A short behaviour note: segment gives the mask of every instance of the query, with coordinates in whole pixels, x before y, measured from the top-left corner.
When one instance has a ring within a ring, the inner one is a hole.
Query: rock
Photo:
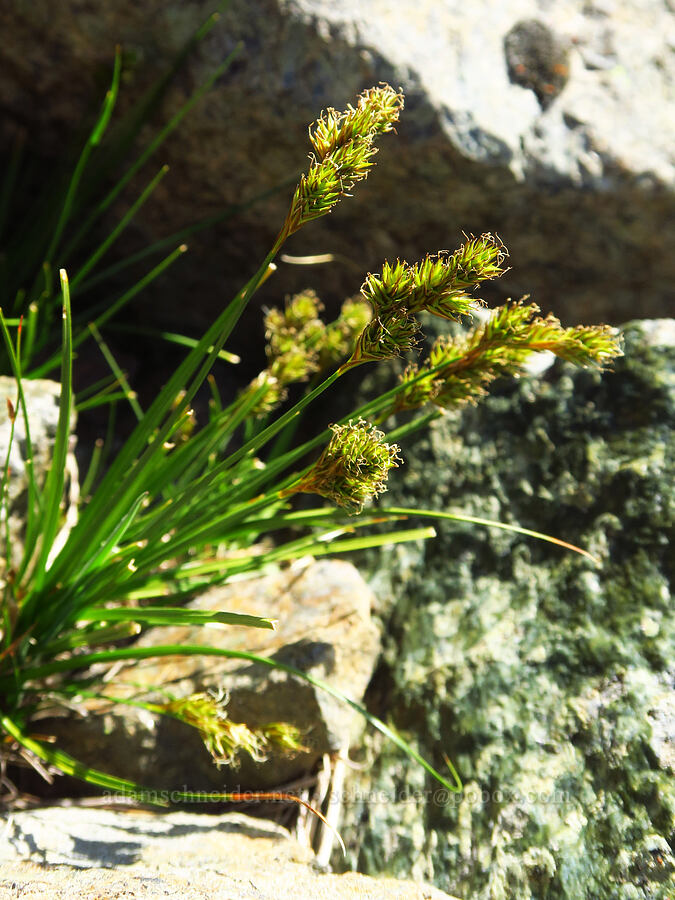
[[[430,886],[353,874],[341,875],[323,874],[311,868],[312,853],[293,840],[285,829],[274,823],[234,813],[218,816],[179,812],[156,814],[75,808],[48,808],[14,814],[3,823],[3,841],[0,847],[0,898],[35,898],[47,896],[56,900],[97,897],[142,897],[148,900],[177,896],[190,900],[294,900],[298,897],[392,900],[452,900],[447,894]]]
[[[392,548],[367,557],[374,587],[396,602],[382,605],[386,636],[384,658],[370,693],[370,708],[413,738],[416,747],[442,769],[446,752],[466,782],[463,794],[449,796],[389,745],[368,736],[363,769],[351,775],[344,833],[353,865],[366,873],[410,874],[410,859],[417,860],[412,874],[471,900],[536,900],[545,896],[566,900],[668,900],[675,895],[675,627],[672,616],[675,386],[675,320],[626,324],[624,357],[603,374],[556,363],[545,374],[502,384],[484,403],[449,414],[402,448],[406,478],[390,478],[387,504],[456,511],[518,524],[580,544],[598,558],[598,564],[558,547],[499,530],[438,522],[438,540]]]
[[[597,0],[581,5],[575,0],[485,0],[479,3],[402,3],[311,0],[233,0],[169,91],[157,122],[165,122],[240,40],[244,44],[239,59],[156,156],[151,173],[164,161],[172,170],[153,198],[137,215],[132,240],[120,242],[123,253],[283,182],[303,166],[309,148],[305,127],[328,105],[339,108],[380,79],[402,86],[408,100],[397,135],[382,140],[376,172],[335,213],[299,233],[285,249],[293,255],[333,252],[337,261],[312,271],[285,263],[259,294],[261,303],[278,303],[285,293],[312,286],[332,303],[356,292],[368,270],[379,271],[383,258],[417,260],[429,251],[458,246],[462,232],[497,231],[510,249],[516,265],[491,298],[527,293],[566,320],[624,322],[628,317],[668,315],[675,272],[673,217],[675,122],[672,107],[674,17],[670,0]],[[33,151],[52,159],[103,95],[116,41],[124,46],[126,67],[119,110],[127,109],[163,70],[214,3],[121,2],[110,4],[8,0],[0,12],[1,33],[11,36],[0,48],[4,146],[19,127],[29,131]],[[291,188],[208,232],[190,237],[190,253],[144,296],[143,315],[169,331],[203,327],[253,272],[281,226]],[[250,354],[250,330],[260,327],[257,312],[234,347]]]
[[[167,702],[167,693],[180,699],[202,691],[227,692],[227,716],[254,729],[270,722],[288,722],[300,729],[304,751],[289,755],[270,751],[267,761],[257,762],[241,753],[235,766],[217,768],[196,730],[180,722],[131,707],[107,707],[85,702],[78,708],[85,716],[70,714],[65,718],[40,721],[41,730],[58,736],[59,745],[82,761],[159,790],[252,790],[278,787],[314,770],[322,755],[339,751],[359,734],[365,720],[344,703],[293,676],[242,660],[192,656],[148,660],[126,666],[105,689],[107,694],[130,697],[144,684],[153,702]],[[379,631],[370,615],[372,594],[354,567],[343,561],[323,560],[215,589],[190,604],[190,608],[223,610],[279,618],[277,631],[245,628],[151,628],[138,640],[140,646],[204,644],[276,658],[322,680],[357,701],[362,698],[380,653]]]
[[[10,568],[20,563],[25,533],[29,485],[26,423],[18,401],[16,379],[0,375],[0,456],[3,468],[8,461],[9,543],[12,555],[10,560],[6,561],[4,551],[0,556],[0,579],[3,575],[8,561]],[[59,415],[60,384],[44,379],[23,379],[23,388],[28,418],[28,429],[31,441],[33,470],[37,485],[42,488],[50,468]],[[78,489],[77,464],[73,452],[75,439],[73,434],[67,461],[66,483],[71,495],[67,501],[72,511],[67,517],[65,532],[73,523],[75,493]],[[8,406],[8,401],[13,405],[16,416],[13,435]],[[74,410],[71,417],[71,433],[74,433],[76,415]]]

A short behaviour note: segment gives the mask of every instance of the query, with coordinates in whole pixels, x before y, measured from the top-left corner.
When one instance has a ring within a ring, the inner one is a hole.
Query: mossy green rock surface
[[[354,776],[343,835],[351,847],[351,863],[366,872],[411,873],[467,900],[671,900],[675,895],[675,633],[670,596],[674,557],[670,548],[675,500],[673,452],[675,321],[633,322],[625,327],[625,355],[609,373],[582,371],[557,363],[547,373],[504,385],[481,405],[453,413],[403,447],[407,472],[390,478],[389,504],[462,511],[546,532],[587,548],[600,564],[555,546],[494,529],[440,523],[436,540],[393,548],[367,560],[389,629],[386,655],[372,688],[371,707],[392,720],[442,770],[447,753],[465,780],[463,794],[447,796],[414,764],[374,737],[365,749],[368,765]]]

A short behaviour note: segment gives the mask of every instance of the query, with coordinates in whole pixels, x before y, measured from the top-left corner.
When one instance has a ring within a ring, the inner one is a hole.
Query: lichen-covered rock
[[[419,748],[442,767],[444,752],[455,762],[466,784],[462,795],[446,797],[416,767],[378,739],[369,739],[368,766],[352,780],[353,797],[344,834],[351,846],[351,862],[365,872],[407,873],[411,856],[418,858],[415,874],[463,898],[474,900],[668,900],[675,895],[675,634],[671,600],[675,457],[675,322],[667,320],[625,325],[625,356],[604,374],[556,364],[544,375],[504,384],[481,405],[450,414],[404,448],[406,478],[390,478],[391,503],[461,512],[520,524],[582,545],[598,558],[599,564],[560,548],[495,529],[438,524],[438,539],[417,547],[399,546],[370,559],[388,623],[384,663],[373,685],[373,707],[417,739]]]

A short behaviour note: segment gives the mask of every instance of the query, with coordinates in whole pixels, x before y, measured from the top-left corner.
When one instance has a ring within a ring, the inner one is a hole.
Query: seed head
[[[377,151],[374,142],[377,136],[393,129],[403,107],[403,95],[384,84],[366,91],[359,96],[356,108],[349,105],[343,113],[330,108],[308,129],[313,152],[308,173],[302,176],[294,194],[284,225],[277,241],[278,245],[305,224],[330,212],[343,196],[347,196],[357,182],[365,179],[374,164],[374,157]]]
[[[360,512],[365,502],[386,490],[386,482],[389,470],[401,462],[398,445],[389,445],[383,440],[384,434],[360,418],[355,424],[350,421],[348,425],[332,425],[333,436],[318,460],[297,482],[285,491],[286,495],[301,492],[318,494],[353,513]]]

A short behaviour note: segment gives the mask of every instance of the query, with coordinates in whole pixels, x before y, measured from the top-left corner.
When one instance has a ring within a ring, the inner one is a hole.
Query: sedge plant
[[[415,350],[422,311],[451,321],[471,316],[480,304],[474,289],[505,272],[506,251],[498,239],[488,234],[470,238],[454,253],[440,252],[416,263],[384,262],[380,273],[367,275],[359,298],[346,301],[336,321],[325,324],[318,296],[308,290],[266,314],[267,365],[257,378],[225,406],[215,391],[208,421],[195,424],[191,405],[241,316],[289,236],[333,210],[372,170],[380,137],[393,131],[403,108],[403,94],[384,84],[365,91],[343,111],[329,109],[310,127],[311,161],[295,187],[283,225],[257,270],[185,356],[106,470],[88,477],[75,526],[64,536],[64,482],[73,392],[74,339],[69,277],[61,268],[60,413],[51,469],[43,484],[29,468],[30,488],[22,556],[15,558],[7,538],[0,601],[0,721],[4,755],[23,753],[105,789],[152,799],[143,786],[87,766],[37,737],[31,724],[46,704],[69,703],[77,695],[106,700],[106,691],[91,667],[153,657],[198,655],[232,657],[281,669],[322,688],[347,702],[451,791],[461,790],[461,780],[449,761],[449,775],[436,770],[393,730],[354,701],[309,674],[253,653],[196,645],[136,646],[127,639],[149,627],[219,623],[232,627],[273,629],[275,609],[266,617],[194,610],[185,604],[196,595],[229,579],[302,557],[332,555],[393,542],[434,537],[432,526],[406,528],[384,535],[368,527],[414,515],[482,522],[469,516],[371,505],[401,461],[400,442],[452,406],[477,400],[498,376],[519,374],[531,354],[545,349],[580,366],[603,366],[621,351],[616,337],[606,326],[565,328],[553,317],[541,318],[534,303],[508,302],[461,337],[439,339],[424,362],[409,365],[397,384],[306,441],[293,445],[294,426],[305,410],[351,369],[378,364]],[[294,752],[302,740],[289,723],[268,723],[256,732],[230,720],[223,697],[200,694],[191,697],[128,701],[195,726],[217,763],[229,763],[240,753]],[[17,389],[9,419],[23,418],[31,458],[24,380],[23,331],[1,316],[0,326]],[[300,493],[327,499],[329,504],[293,505]],[[307,389],[289,406],[288,387],[304,383]],[[389,415],[404,412],[404,423],[386,432]],[[561,543],[565,542],[510,525],[488,523]],[[7,464],[3,481],[3,517],[7,517]]]

